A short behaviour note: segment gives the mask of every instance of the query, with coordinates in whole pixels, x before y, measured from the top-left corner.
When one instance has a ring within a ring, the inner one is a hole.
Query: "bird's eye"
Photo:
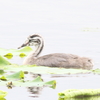
[[[30,43],[32,40],[29,40]]]

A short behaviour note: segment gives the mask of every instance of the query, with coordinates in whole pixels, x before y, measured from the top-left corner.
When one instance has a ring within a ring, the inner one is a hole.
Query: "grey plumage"
[[[93,65],[92,60],[90,58],[84,57],[80,57],[76,55],[71,54],[59,53],[50,54],[39,57],[38,57],[41,52],[43,48],[44,44],[42,37],[37,34],[36,34],[29,36],[27,42],[26,42],[20,47],[19,48],[26,46],[34,46],[32,45],[36,46],[36,51],[31,52],[26,58],[23,63],[25,65],[31,65],[35,64],[39,66],[43,66],[56,67],[71,68],[75,68],[88,69],[92,69]]]

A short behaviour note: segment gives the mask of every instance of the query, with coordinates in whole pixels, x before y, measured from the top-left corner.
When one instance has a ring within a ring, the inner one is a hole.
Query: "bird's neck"
[[[40,44],[37,46],[34,47],[36,48],[35,51],[33,51],[28,55],[34,57],[38,57],[41,52],[42,52],[44,45],[44,41],[42,40],[40,40]]]
[[[39,44],[41,45],[36,46],[36,49],[34,53],[33,54],[34,57],[38,57],[42,51],[44,46],[43,47],[43,43]]]

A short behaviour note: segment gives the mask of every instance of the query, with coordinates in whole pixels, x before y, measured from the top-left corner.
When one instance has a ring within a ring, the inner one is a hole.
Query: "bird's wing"
[[[61,64],[68,63],[69,63],[69,59],[77,59],[78,57],[78,56],[70,54],[54,53],[56,54],[51,54],[39,57],[37,61],[39,62],[36,62],[40,65],[47,66],[56,66],[54,67],[58,66],[61,66]]]

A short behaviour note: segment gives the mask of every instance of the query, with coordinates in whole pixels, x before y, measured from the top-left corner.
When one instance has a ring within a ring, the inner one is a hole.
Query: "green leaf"
[[[58,92],[59,98],[69,99],[67,98],[81,98],[79,97],[83,98],[81,97],[87,97],[96,96],[100,95],[100,89],[71,89],[63,91],[59,93]]]
[[[94,73],[99,74],[100,74],[100,69],[96,69],[91,71]]]
[[[17,66],[17,68],[14,64],[12,67],[12,65],[8,67],[3,68],[6,69],[4,70],[11,71],[9,70],[17,72],[15,71],[21,71],[19,70],[31,72],[38,74],[70,74],[83,73],[88,73],[92,71],[88,70],[76,69],[70,69],[60,68],[56,68],[52,67],[54,68],[42,66],[30,65],[25,65]]]
[[[21,77],[23,77],[23,72],[21,71],[14,74],[5,77],[3,76],[1,77],[2,80],[1,80],[0,85],[6,85],[8,88],[12,88],[13,86],[24,86],[24,87],[38,86],[38,87],[43,87],[45,85],[45,86],[48,86],[52,88],[55,88],[56,85],[56,81],[54,80],[53,81],[49,81],[49,82],[44,82],[40,76],[37,77],[37,78],[34,79],[34,80],[21,79],[20,76],[21,75]],[[6,81],[3,81],[3,79],[6,79]],[[22,74],[22,75],[21,74]],[[17,80],[16,80],[17,79]]]
[[[7,94],[7,92],[3,91],[0,90],[0,100],[4,100],[3,99]]]
[[[24,53],[21,53],[19,56],[22,58],[26,56]]]
[[[34,82],[42,82],[43,81],[41,77],[39,76],[33,80],[31,81]]]
[[[11,65],[11,63],[9,62],[1,56],[0,57],[0,66],[5,65]]]
[[[0,69],[0,75],[4,74],[5,73],[3,69]]]
[[[24,82],[25,83],[20,84],[23,86],[36,86],[41,87],[46,83],[44,82],[43,82],[42,78],[39,76],[33,80],[29,80]]]
[[[0,100],[7,100],[4,98],[0,98]]]
[[[50,85],[51,88],[55,89],[56,87],[56,81],[54,80],[52,81],[46,82],[45,85]]]
[[[29,52],[33,50],[31,47],[27,46],[25,47],[21,48],[23,49],[18,49],[17,52]]]
[[[9,53],[5,55],[3,56],[9,59],[11,59],[13,57],[12,53]]]
[[[23,79],[24,77],[24,72],[22,71],[20,71],[11,75],[8,75],[7,78],[14,79]]]
[[[100,74],[100,69],[90,70],[76,69],[68,69],[62,68],[52,67],[54,68],[43,66],[29,65],[17,65],[13,64],[11,65],[6,65],[4,66],[0,65],[0,68],[3,70],[8,71],[12,71],[17,72],[23,70],[21,71],[28,72],[32,72],[36,74],[78,74],[79,72],[79,74],[94,73]]]
[[[0,55],[4,55],[8,53],[7,50],[7,49],[0,48]]]
[[[20,56],[24,55],[28,55],[33,49],[29,47],[25,46],[27,47],[23,47],[22,49],[6,49],[0,48],[0,55],[4,56],[9,58],[9,56],[12,57],[14,55],[20,55]]]
[[[2,80],[6,81],[8,79],[4,76],[2,76],[1,75],[0,80]]]
[[[67,99],[61,98],[57,99],[60,100],[100,100],[100,96],[94,96],[90,97],[87,97],[83,98],[85,97],[77,98],[68,98]]]
[[[38,76],[38,77],[31,81],[26,81],[26,82],[24,82],[21,84],[21,86],[37,86],[37,87],[43,87],[45,85],[45,86],[48,86],[52,88],[54,88],[54,85],[56,85],[56,81],[54,80],[53,81],[49,81],[49,82],[44,82],[40,76]],[[54,84],[55,83],[55,84]]]

